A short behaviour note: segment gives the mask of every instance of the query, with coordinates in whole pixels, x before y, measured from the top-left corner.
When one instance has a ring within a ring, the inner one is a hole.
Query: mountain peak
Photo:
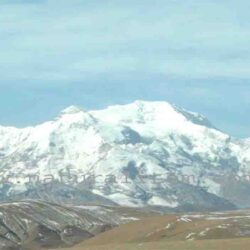
[[[128,124],[136,123],[141,124],[150,123],[155,125],[162,128],[163,130],[170,129],[170,128],[175,130],[178,128],[182,130],[186,128],[188,123],[187,122],[209,128],[215,128],[208,119],[204,116],[197,113],[188,111],[166,101],[147,101],[137,100],[129,104],[123,105],[114,105],[102,110],[98,111],[90,112],[102,120],[116,124],[120,123],[123,124],[125,123]]]
[[[85,110],[77,106],[72,105],[68,107],[61,111],[61,114],[75,114],[81,112],[85,112]]]
[[[154,107],[161,106],[167,106],[171,107],[175,106],[166,101],[149,101],[141,100],[137,100],[132,103],[132,104],[143,107],[152,106],[150,107],[156,106]]]
[[[133,206],[164,206],[173,208],[178,206],[182,207],[191,205],[205,207],[217,203],[221,199],[226,199],[246,207],[250,205],[250,198],[230,188],[230,182],[223,179],[221,183],[214,180],[215,176],[222,177],[228,174],[238,176],[250,169],[249,144],[238,140],[230,140],[228,135],[214,129],[210,129],[210,123],[204,116],[177,107],[167,102],[161,101],[136,101],[126,105],[114,105],[102,110],[86,111],[76,106],[71,106],[63,110],[60,116],[53,121],[44,123],[31,129],[13,131],[9,129],[5,130],[0,128],[0,167],[2,171],[0,178],[4,176],[11,176],[11,190],[4,194],[7,198],[9,193],[17,193],[21,190],[30,191],[26,185],[26,177],[35,174],[41,176],[41,180],[48,175],[54,175],[56,181],[60,179],[60,173],[70,165],[70,172],[77,176],[82,188],[88,188],[89,184],[85,181],[85,177],[98,176],[98,183],[91,185],[90,188],[105,198],[120,205]],[[182,178],[173,181],[168,179],[169,173]],[[141,168],[147,177],[140,183],[140,174]],[[113,175],[117,181],[107,182],[107,176]],[[128,184],[124,183],[123,174],[128,174],[129,179]],[[156,182],[150,177],[155,174],[161,176]],[[241,182],[237,182],[237,189],[243,187]],[[223,193],[225,189],[229,189],[228,193]],[[79,183],[71,183],[73,187]],[[214,196],[208,196],[208,192]],[[0,193],[4,191],[0,188]]]

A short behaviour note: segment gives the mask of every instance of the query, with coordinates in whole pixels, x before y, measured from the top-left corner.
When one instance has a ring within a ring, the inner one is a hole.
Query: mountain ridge
[[[74,105],[63,110],[55,119],[36,126],[20,129],[0,127],[0,179],[9,176],[12,181],[10,189],[11,193],[27,191],[27,176],[32,174],[44,177],[49,175],[58,180],[58,173],[69,169],[74,176],[82,176],[86,174],[94,176],[103,176],[96,180],[83,180],[79,183],[74,183],[69,185],[90,188],[92,192],[121,205],[132,206],[147,206],[184,207],[197,206],[215,208],[217,200],[218,207],[229,206],[237,203],[223,188],[228,185],[229,180],[216,181],[216,176],[241,175],[250,169],[250,159],[247,154],[250,150],[249,141],[232,137],[216,129],[207,118],[199,114],[182,109],[165,102],[137,101],[127,105],[114,105],[102,110],[87,111]],[[249,183],[245,181],[235,181],[235,188],[234,192],[238,192],[241,207],[250,206],[250,199],[244,201],[246,194],[242,195],[240,190],[243,185],[248,187]],[[195,183],[190,183],[179,179],[174,181],[166,179],[165,175],[174,174],[178,177],[187,176],[195,176]],[[158,175],[162,178],[155,182],[154,175]],[[128,183],[123,183],[125,178],[129,179]],[[207,202],[202,196],[208,197]]]

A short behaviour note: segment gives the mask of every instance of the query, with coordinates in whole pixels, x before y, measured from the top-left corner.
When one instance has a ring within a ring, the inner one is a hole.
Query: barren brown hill
[[[167,250],[165,249],[174,250],[230,250],[249,250],[250,243],[250,239],[231,239],[229,240],[213,240],[191,241],[187,242],[183,241],[161,242],[135,243],[131,244],[116,244],[97,246],[87,246],[81,245],[68,249],[63,250]]]
[[[137,249],[193,249],[249,249],[250,241],[250,211],[238,211],[236,212],[198,214],[175,215],[165,216],[156,216],[138,221],[132,222],[98,235],[70,249],[72,250],[91,249],[89,250],[130,249],[132,250]]]

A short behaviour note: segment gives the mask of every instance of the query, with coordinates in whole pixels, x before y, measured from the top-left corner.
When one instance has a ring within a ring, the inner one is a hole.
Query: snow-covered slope
[[[30,182],[36,178],[30,175],[40,176],[40,181],[46,182],[59,180],[81,189],[90,188],[93,192],[121,205],[134,206],[140,206],[151,205],[156,206],[179,207],[192,205],[202,207],[227,206],[231,205],[222,199],[229,198],[227,186],[229,182],[234,182],[236,187],[236,194],[242,185],[248,185],[246,181],[239,180],[236,176],[245,174],[250,167],[250,140],[241,140],[233,138],[217,129],[203,116],[174,106],[166,102],[151,102],[137,101],[123,106],[112,106],[102,110],[88,111],[72,106],[62,111],[55,120],[33,127],[21,129],[0,127],[0,176],[5,179],[1,183],[7,195],[13,193],[24,192],[32,186]],[[241,206],[250,205],[250,198],[246,201],[244,197]]]

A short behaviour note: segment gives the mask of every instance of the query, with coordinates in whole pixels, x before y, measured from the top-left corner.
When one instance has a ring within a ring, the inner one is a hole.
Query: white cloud
[[[37,79],[48,80],[75,79],[79,80],[98,77],[102,73],[110,76],[119,74],[124,75],[131,73],[138,74],[159,74],[165,76],[173,75],[179,77],[202,78],[223,77],[250,78],[249,68],[250,64],[249,50],[250,38],[248,13],[244,11],[245,1],[239,1],[237,7],[234,1],[202,1],[188,0],[184,2],[176,1],[156,1],[155,3],[143,1],[100,1],[96,0],[88,1],[59,1],[52,0],[48,1],[40,1],[34,5],[35,1],[12,1],[12,4],[0,4],[0,73],[2,79]]]

